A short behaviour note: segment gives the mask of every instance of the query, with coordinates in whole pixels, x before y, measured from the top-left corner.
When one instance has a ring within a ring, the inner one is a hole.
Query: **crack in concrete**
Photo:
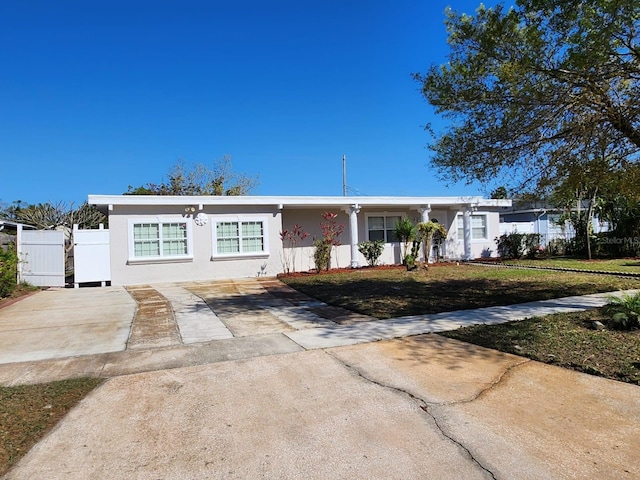
[[[408,397],[418,404],[419,408],[431,419],[441,435],[464,451],[474,464],[490,476],[494,480],[498,480],[494,473],[480,462],[474,455],[469,448],[449,434],[445,430],[439,422],[436,416],[429,408],[435,406],[445,406],[447,405],[430,403],[405,389],[384,383],[369,377],[356,367],[348,363],[329,351],[323,350],[324,352],[350,371],[355,373],[359,377],[370,383],[401,394]],[[496,382],[491,385],[478,394],[475,398],[478,399],[483,392],[495,387],[501,380],[506,372],[506,370]],[[523,363],[522,363],[512,366],[512,368]]]
[[[486,387],[482,389],[475,395],[470,398],[440,403],[434,402],[429,405],[434,406],[452,406],[474,402],[498,386],[509,373],[515,369],[532,361],[531,359],[523,359],[523,360],[508,367],[493,381]]]

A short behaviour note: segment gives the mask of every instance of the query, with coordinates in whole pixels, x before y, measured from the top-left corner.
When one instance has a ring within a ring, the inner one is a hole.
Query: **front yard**
[[[511,260],[505,261],[505,263],[518,265],[538,267],[553,267],[571,269],[597,271],[613,272],[634,273],[640,275],[640,259],[608,259],[604,260],[600,259],[590,261],[570,258],[552,258],[550,259],[527,259]]]
[[[414,314],[435,313],[488,306],[505,305],[568,296],[619,290],[640,288],[640,279],[624,278],[614,276],[544,270],[515,269],[474,265],[452,265],[432,267],[427,271],[408,272],[403,269],[384,270],[366,269],[329,274],[286,277],[281,280],[294,288],[328,303],[382,319]],[[609,329],[595,330],[591,328],[592,321],[598,320],[606,325],[608,319],[599,308],[588,312],[554,315],[498,325],[479,325],[443,333],[448,337],[523,356],[544,362],[634,384],[640,384],[640,330],[623,332]],[[608,262],[603,268],[619,268],[619,264]],[[594,263],[573,261],[574,267]]]
[[[569,296],[628,289],[640,288],[640,279],[622,278],[615,276],[541,270],[515,269],[468,264],[431,266],[428,270],[408,272],[404,269],[363,269],[318,275],[313,274],[285,277],[281,280],[299,291],[330,304],[382,319],[410,315],[423,314],[519,303]]]

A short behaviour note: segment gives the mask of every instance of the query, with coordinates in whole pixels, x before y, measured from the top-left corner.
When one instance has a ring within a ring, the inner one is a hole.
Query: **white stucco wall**
[[[272,276],[285,271],[286,259],[293,260],[284,250],[280,234],[283,229],[291,230],[298,223],[309,235],[298,244],[295,255],[295,271],[309,271],[315,269],[313,240],[322,236],[320,225],[323,220],[322,214],[327,211],[338,214],[336,222],[345,226],[340,239],[342,245],[333,249],[331,268],[348,267],[351,263],[351,245],[349,204],[321,207],[302,204],[295,206],[279,204],[220,203],[216,204],[198,203],[198,197],[193,198],[196,210],[193,214],[185,215],[185,200],[163,203],[161,198],[153,198],[148,203],[142,198],[129,203],[115,201],[109,212],[109,223],[111,258],[111,280],[113,285],[126,285],[266,276]],[[132,224],[150,219],[159,220],[173,222],[187,222],[192,244],[192,258],[184,259],[141,261],[132,257],[131,248]],[[236,256],[225,258],[215,255],[213,249],[215,236],[212,227],[219,219],[262,219],[266,228],[267,253],[251,256]],[[409,217],[415,224],[423,219],[420,204],[400,205],[392,198],[386,206],[360,206],[357,216],[358,243],[368,240],[368,216]],[[436,219],[447,228],[449,233],[444,253],[445,259],[464,259],[464,240],[457,238],[456,214],[466,205],[440,205],[429,212],[428,219]],[[471,257],[476,258],[488,254],[494,257],[496,248],[493,238],[499,235],[499,215],[497,211],[479,211],[473,213],[487,215],[487,238],[471,240]],[[398,242],[386,243],[380,264],[399,264],[402,260],[402,248]],[[208,216],[207,225],[198,225],[192,217],[202,212]],[[364,256],[357,251],[357,259],[360,266],[367,266]]]
[[[299,243],[295,255],[295,272],[314,270],[315,266],[313,259],[313,239],[321,236],[320,224],[323,220],[322,215],[327,209],[285,209],[282,213],[283,228],[291,230],[295,224],[300,225],[309,235],[305,240]],[[443,249],[444,258],[450,260],[464,259],[464,242],[463,238],[458,239],[456,218],[458,211],[444,208],[432,210],[429,214],[429,220],[436,219],[439,223],[443,224],[449,233]],[[499,212],[483,211],[472,212],[487,216],[487,239],[471,239],[471,250],[472,258],[478,258],[484,255],[496,256],[496,246],[493,239],[499,235]],[[414,209],[408,208],[361,208],[358,214],[358,242],[368,241],[367,226],[367,216],[406,216],[416,223],[422,220],[420,213]],[[337,221],[345,226],[344,232],[340,238],[342,243],[340,247],[335,248],[332,258],[332,268],[349,267],[351,256],[350,252],[349,217],[345,211],[333,209],[332,212],[338,214]],[[396,242],[386,244],[379,264],[400,264],[402,260],[402,254],[403,246]],[[358,253],[358,259],[361,266],[366,266],[367,262],[362,254]]]
[[[281,260],[281,242],[279,236],[281,228],[279,209],[271,207],[224,207],[206,206],[195,213],[204,212],[208,217],[208,224],[200,226],[195,224],[193,216],[184,218],[184,206],[126,206],[116,205],[109,213],[109,223],[111,258],[111,281],[113,285],[129,285],[166,282],[174,282],[215,279],[256,277],[260,275],[272,276],[282,271]],[[129,257],[129,220],[133,221],[153,217],[171,220],[191,222],[192,233],[193,259],[167,262],[161,261],[150,263],[133,263]],[[254,258],[250,257],[220,258],[213,257],[213,237],[212,226],[218,218],[231,218],[239,215],[258,216],[264,218],[267,230],[268,255]]]

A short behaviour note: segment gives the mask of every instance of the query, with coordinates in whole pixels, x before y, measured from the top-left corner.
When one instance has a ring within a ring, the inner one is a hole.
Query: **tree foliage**
[[[249,194],[258,184],[258,177],[235,172],[232,170],[231,157],[227,155],[215,163],[210,167],[202,163],[191,165],[187,165],[184,161],[180,160],[171,167],[164,182],[159,184],[150,183],[137,187],[129,186],[128,190],[124,195],[166,195],[189,196],[211,195],[220,196],[236,196]]]
[[[62,201],[23,205],[22,201],[17,201],[2,211],[2,216],[10,220],[34,226],[39,229],[52,230],[64,227],[71,230],[76,223],[81,228],[96,228],[101,224],[107,224],[107,217],[96,209],[95,207],[85,202],[76,208],[74,202],[66,202]]]
[[[413,74],[421,84],[423,96],[451,123],[442,133],[438,133],[430,147],[434,152],[433,162],[448,180],[489,181],[496,178],[511,179],[514,187],[526,186],[533,190],[541,181],[563,179],[569,171],[603,156],[609,163],[607,170],[624,169],[637,160],[640,147],[640,9],[636,0],[517,0],[514,8],[507,9],[501,4],[493,8],[478,7],[474,16],[448,10],[446,16],[450,52],[448,62],[441,66],[432,65],[426,74]]]

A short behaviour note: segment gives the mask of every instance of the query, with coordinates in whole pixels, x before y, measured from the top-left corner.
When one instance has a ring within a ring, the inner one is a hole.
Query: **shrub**
[[[540,246],[541,234],[529,233],[524,235],[524,244],[525,250],[527,257],[533,259],[540,255],[542,251]]]
[[[283,244],[283,264],[285,272],[288,273],[291,271],[295,272],[296,264],[296,252],[298,243],[305,240],[304,239],[310,235],[303,230],[299,224],[294,224],[293,229],[291,230],[284,230],[280,232],[280,237]]]
[[[383,251],[384,247],[384,240],[377,240],[375,241],[368,241],[362,242],[358,245],[358,249],[360,253],[364,256],[369,266],[376,266]]]
[[[340,246],[341,244],[339,237],[344,232],[344,225],[337,223],[336,219],[338,215],[336,213],[328,212],[324,212],[322,216],[324,220],[320,225],[322,233],[322,238],[314,241],[314,245],[316,249],[314,253],[314,260],[316,264],[316,269],[320,271],[318,260],[323,267],[327,271],[331,265],[331,253],[334,246]]]
[[[322,270],[328,270],[330,266],[331,258],[331,254],[332,244],[327,241],[325,238],[314,240],[314,260],[316,271],[319,272]]]
[[[17,253],[14,245],[10,244],[6,250],[0,247],[0,298],[6,297],[11,295],[16,287],[17,283],[17,268],[19,261]]]
[[[515,233],[511,233],[509,234],[504,234],[494,239],[497,246],[498,255],[502,258],[513,259],[518,259],[522,257],[525,252],[524,238],[525,234]]]
[[[548,254],[552,256],[562,256],[566,254],[567,246],[567,240],[560,238],[555,238],[550,241],[548,245],[547,250]]]
[[[520,259],[525,253],[530,258],[536,258],[541,251],[539,246],[541,237],[541,234],[525,234],[514,232],[515,233],[504,234],[494,240],[497,245],[498,255],[503,258],[514,259]]]
[[[609,325],[614,329],[623,330],[628,330],[639,327],[640,307],[640,291],[633,294],[624,293],[621,297],[610,297],[608,303],[605,307],[605,311],[610,317]]]

